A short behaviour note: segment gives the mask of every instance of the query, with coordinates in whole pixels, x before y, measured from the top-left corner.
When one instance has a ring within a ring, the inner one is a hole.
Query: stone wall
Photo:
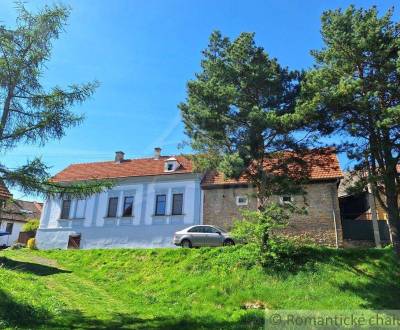
[[[293,214],[287,227],[282,232],[291,236],[297,236],[312,240],[313,242],[325,245],[336,246],[335,219],[336,221],[336,230],[338,237],[338,245],[342,246],[342,235],[339,206],[337,194],[337,182],[309,183],[305,188],[306,194],[292,196],[293,203],[300,207],[306,206],[307,211],[306,215]],[[234,219],[240,219],[241,215],[240,210],[244,208],[255,209],[258,207],[253,188],[239,187],[217,187],[204,190],[203,219],[204,224],[211,224],[219,226],[229,230],[232,226]],[[236,201],[236,196],[248,196],[248,206],[237,206]],[[271,201],[280,202],[280,196],[272,196]]]

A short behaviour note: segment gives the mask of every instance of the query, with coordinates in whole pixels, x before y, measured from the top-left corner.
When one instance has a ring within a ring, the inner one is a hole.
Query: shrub
[[[31,231],[36,231],[39,227],[40,220],[38,219],[31,219],[22,227],[22,231],[26,232]]]
[[[34,238],[30,238],[27,242],[27,247],[32,250],[36,250],[37,249],[36,244],[36,239]]]
[[[287,256],[292,250],[292,244],[285,238],[272,235],[274,229],[282,228],[286,226],[289,216],[292,211],[290,207],[283,206],[276,203],[270,203],[263,211],[259,210],[255,211],[247,210],[242,211],[243,219],[241,220],[236,220],[232,231],[232,235],[236,240],[254,245],[258,250],[260,263],[264,266],[279,263],[279,261],[283,256]]]

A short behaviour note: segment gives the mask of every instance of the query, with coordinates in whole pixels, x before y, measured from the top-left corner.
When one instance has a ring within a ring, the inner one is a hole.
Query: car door
[[[204,245],[207,246],[219,246],[223,244],[223,237],[217,229],[211,226],[204,226]]]
[[[192,246],[197,246],[195,247],[203,246],[204,242],[204,231],[203,226],[196,226],[187,231],[189,232],[191,244],[192,242]]]

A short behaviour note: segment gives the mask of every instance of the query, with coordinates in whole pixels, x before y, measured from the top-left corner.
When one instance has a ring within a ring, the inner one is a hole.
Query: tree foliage
[[[22,231],[26,232],[31,231],[36,231],[39,227],[40,223],[40,219],[34,218],[30,219],[25,223],[22,228]]]
[[[394,240],[398,242],[400,225],[398,204],[399,176],[396,169],[400,156],[400,23],[392,21],[393,9],[389,10],[385,15],[379,16],[376,6],[366,10],[351,6],[345,10],[331,10],[323,13],[321,33],[325,46],[320,50],[313,50],[312,54],[316,61],[316,66],[307,73],[302,85],[301,101],[297,104],[299,111],[311,115],[313,125],[324,135],[339,133],[345,139],[342,147],[347,151],[348,155],[358,163],[356,167],[368,173],[366,183],[371,183],[376,197],[380,199],[381,205],[387,210]],[[400,254],[400,248],[397,243],[397,250]]]
[[[281,151],[298,149],[305,144],[305,140],[301,144],[292,133],[300,127],[303,119],[300,113],[295,112],[295,99],[298,94],[301,73],[281,67],[276,59],[270,58],[263,48],[256,45],[253,33],[242,33],[233,42],[219,32],[212,32],[208,46],[203,52],[203,58],[201,62],[201,72],[197,74],[195,79],[188,82],[187,89],[187,100],[179,105],[185,126],[186,133],[190,139],[191,146],[198,154],[194,159],[196,166],[202,169],[216,169],[224,173],[226,177],[237,177],[245,172],[252,183],[256,185],[260,208],[265,206],[266,198],[282,187],[281,178],[265,171],[264,163],[267,159],[276,158]],[[283,163],[277,163],[276,166],[286,166],[291,160],[287,158]]]
[[[42,145],[53,139],[59,139],[64,136],[66,129],[77,125],[82,122],[84,116],[75,114],[71,109],[74,105],[82,103],[90,97],[98,85],[97,81],[83,84],[74,84],[65,89],[58,86],[48,89],[43,87],[41,80],[44,72],[45,66],[51,55],[52,43],[59,35],[65,25],[70,12],[69,8],[62,5],[47,6],[35,14],[30,13],[20,2],[17,6],[18,15],[15,29],[9,29],[4,26],[0,26],[0,153],[9,152],[19,144],[37,144]],[[49,181],[48,167],[38,157],[17,168],[9,168],[5,163],[0,162],[0,179],[12,187],[17,187],[25,193],[30,193],[84,195],[100,191],[109,183],[101,182],[93,182],[77,185],[64,186]]]

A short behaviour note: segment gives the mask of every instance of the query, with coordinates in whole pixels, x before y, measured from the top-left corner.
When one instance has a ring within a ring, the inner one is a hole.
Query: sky
[[[113,160],[116,150],[124,150],[126,158],[146,157],[152,155],[154,147],[162,147],[162,154],[178,154],[182,152],[177,146],[186,138],[177,105],[186,99],[186,83],[200,70],[201,52],[207,45],[212,30],[220,30],[223,35],[234,38],[242,32],[255,32],[257,45],[261,46],[284,66],[294,69],[308,69],[314,64],[309,50],[322,48],[320,32],[320,17],[324,10],[348,7],[351,3],[366,8],[376,4],[381,14],[394,5],[396,1],[385,1],[259,0],[238,1],[234,0],[114,0],[65,0],[61,2],[69,5],[72,11],[64,31],[54,43],[52,55],[42,78],[43,86],[50,87],[56,85],[65,87],[71,84],[98,80],[101,84],[92,99],[73,109],[78,113],[84,113],[87,119],[79,126],[68,130],[66,136],[58,141],[52,141],[42,147],[24,145],[0,155],[7,166],[12,168],[23,164],[38,155],[51,167],[50,172],[54,174],[73,163]],[[0,23],[10,27],[15,24],[16,14],[14,1],[0,0]],[[26,2],[26,7],[33,12],[54,1],[31,0]],[[40,200],[39,196],[25,196],[16,190],[11,190],[15,198],[35,199]],[[339,155],[343,170],[350,165],[345,155]],[[399,20],[399,11],[396,7],[394,20]]]

